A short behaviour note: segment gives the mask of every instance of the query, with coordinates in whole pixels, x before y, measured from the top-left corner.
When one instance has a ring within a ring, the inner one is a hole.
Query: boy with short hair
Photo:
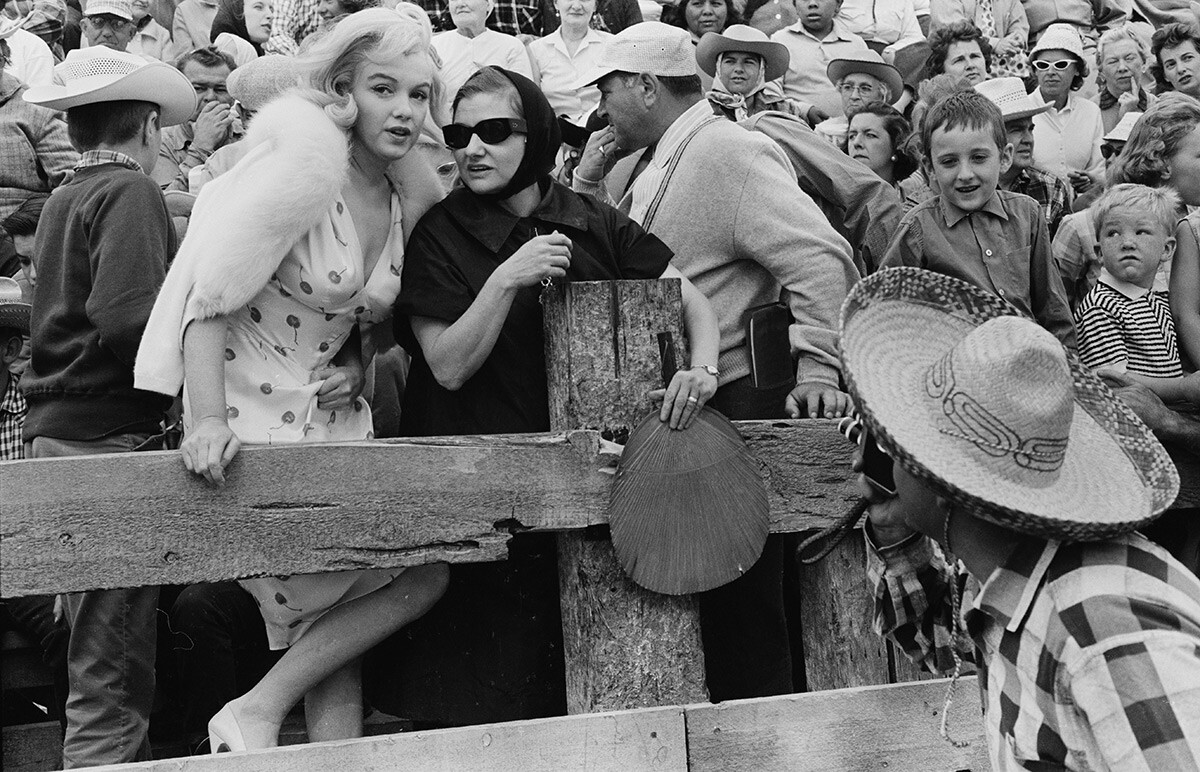
[[[1090,369],[1112,368],[1151,388],[1164,401],[1184,399],[1200,402],[1200,383],[1184,377],[1175,330],[1166,293],[1153,290],[1159,265],[1172,257],[1175,247],[1174,233],[1179,201],[1177,194],[1167,188],[1156,189],[1134,184],[1120,184],[1105,192],[1091,208],[1097,239],[1096,250],[1102,264],[1099,280],[1075,311],[1081,358]]]
[[[1046,221],[1039,205],[1027,196],[998,189],[1000,176],[1011,165],[1013,152],[1001,112],[990,99],[972,90],[953,94],[937,102],[927,113],[921,129],[927,175],[938,182],[939,194],[913,208],[902,221],[882,261],[882,267],[913,266],[959,278],[1000,296],[1026,315],[1035,319],[1069,348],[1075,347],[1075,330],[1062,281],[1053,263]]]
[[[97,46],[71,52],[55,69],[55,84],[28,89],[25,100],[66,112],[70,141],[82,153],[73,180],[57,189],[42,212],[35,258],[38,272],[31,319],[32,360],[21,382],[29,407],[24,429],[26,457],[37,458],[120,452],[150,448],[171,399],[133,388],[133,364],[144,328],[177,242],[162,194],[149,175],[158,156],[161,128],[187,120],[195,108],[195,94],[187,78],[170,65],[148,62],[140,56]],[[62,596],[69,626],[67,725],[63,754],[64,769],[149,759],[148,724],[154,691],[156,587],[74,593]]]

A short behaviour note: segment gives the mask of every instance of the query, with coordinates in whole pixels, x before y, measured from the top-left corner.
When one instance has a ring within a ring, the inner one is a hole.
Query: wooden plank
[[[671,597],[650,592],[626,579],[607,536],[572,532],[558,535],[559,586],[567,709],[572,714],[657,705],[684,704],[707,699],[697,602],[693,597]],[[662,363],[658,334],[669,333],[674,342],[683,343],[679,280],[569,283],[543,294],[551,428],[559,430],[596,429],[605,437],[624,443],[630,431],[653,409],[645,394],[662,385]]]
[[[61,768],[62,731],[57,721],[5,726],[0,731],[0,768],[7,772],[44,772]]]
[[[855,531],[834,548],[824,559],[814,564],[802,566],[800,576],[802,590],[800,601],[801,623],[807,688],[812,691],[887,683],[890,679],[888,654],[885,640],[872,632],[874,597],[865,572],[865,546],[861,532]]]
[[[690,707],[687,714],[690,772],[761,772],[765,770],[788,770],[792,772],[860,772],[864,770],[886,770],[890,772],[948,772],[989,769],[983,723],[975,677],[960,679],[950,719],[951,737],[971,741],[969,747],[958,750],[939,736],[940,715],[948,680],[856,688]]]
[[[246,448],[231,464],[227,486],[215,490],[184,470],[175,451],[0,462],[0,596],[8,597],[102,588],[213,581],[269,574],[297,574],[447,561],[464,562],[502,559],[510,529],[569,530],[605,522],[614,454],[603,448],[597,431],[552,434],[434,438],[303,446]],[[819,528],[851,499],[848,445],[838,437],[831,421],[739,423],[771,486],[773,531]]]
[[[584,772],[684,772],[688,769],[684,708],[669,707],[408,733],[213,756],[169,759],[145,763],[97,767],[95,772],[210,772],[327,772],[333,770],[432,772],[489,771],[556,772],[575,769]]]

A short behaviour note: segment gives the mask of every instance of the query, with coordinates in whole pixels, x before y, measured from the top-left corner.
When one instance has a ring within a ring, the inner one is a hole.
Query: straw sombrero
[[[1047,332],[999,298],[956,279],[914,268],[897,268],[878,272],[858,283],[842,307],[840,340],[843,372],[860,412],[878,439],[898,463],[980,517],[1016,531],[1056,539],[1097,540],[1137,529],[1168,508],[1179,490],[1179,475],[1163,447],[1125,404]]]
[[[195,91],[189,80],[176,67],[160,62],[151,62],[138,55],[101,46],[92,46],[70,51],[62,62],[54,66],[54,84],[30,87],[22,94],[25,101],[57,110],[64,110],[90,104],[123,100],[145,101],[160,105],[160,127],[184,123],[190,119],[196,107]]]
[[[31,305],[22,301],[22,292],[20,286],[14,279],[7,277],[0,277],[0,327],[17,329],[27,334],[30,328]]]

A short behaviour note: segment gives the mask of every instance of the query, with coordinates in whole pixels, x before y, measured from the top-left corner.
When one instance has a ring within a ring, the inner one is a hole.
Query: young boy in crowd
[[[966,91],[952,94],[936,103],[927,113],[921,129],[927,175],[938,182],[939,194],[913,208],[904,218],[882,261],[882,267],[914,266],[961,279],[996,294],[1039,323],[1070,348],[1075,347],[1075,330],[1062,281],[1053,261],[1045,218],[1039,205],[1027,196],[998,189],[1000,176],[1012,163],[1013,152],[999,107],[981,93]]]
[[[32,360],[21,382],[29,406],[24,428],[26,457],[38,458],[120,452],[150,448],[171,399],[133,389],[133,365],[140,338],[177,243],[163,196],[150,175],[159,153],[161,128],[188,120],[195,107],[195,92],[186,77],[170,65],[149,62],[139,56],[99,46],[72,51],[55,69],[55,84],[28,89],[25,100],[66,112],[70,142],[82,153],[73,179],[55,192],[42,211],[35,259],[39,275],[31,317]],[[63,758],[64,769],[149,759],[148,723],[154,692],[157,587],[72,593],[64,596],[65,615],[71,628],[68,658],[69,691]]]
[[[1170,259],[1175,249],[1174,229],[1180,202],[1173,190],[1122,183],[1105,192],[1090,209],[1096,227],[1097,252],[1101,262],[1099,281],[1083,299],[1076,313],[1080,358],[1093,370],[1114,369],[1151,388],[1163,401],[1189,400],[1200,403],[1200,381],[1184,376],[1173,322],[1166,293],[1154,290],[1156,273],[1162,261]]]

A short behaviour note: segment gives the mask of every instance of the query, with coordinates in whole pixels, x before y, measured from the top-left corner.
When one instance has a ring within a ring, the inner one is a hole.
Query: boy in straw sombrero
[[[66,112],[69,138],[81,155],[72,181],[58,188],[45,206],[40,222],[35,260],[38,273],[31,322],[32,359],[22,382],[29,408],[24,430],[27,457],[39,458],[150,449],[172,399],[133,388],[133,363],[146,322],[177,242],[159,186],[149,176],[158,156],[162,127],[186,121],[195,107],[195,94],[187,78],[170,65],[149,62],[140,56],[96,46],[70,52],[55,69],[55,84],[27,89],[25,100]],[[65,613],[72,630],[68,653],[69,692],[63,758],[65,769],[149,759],[148,722],[154,694],[155,620],[158,587],[76,593],[64,596]]]
[[[868,572],[876,587],[876,628],[930,670],[958,672],[960,657],[978,664],[992,768],[1196,770],[1200,757],[1200,581],[1163,550],[1134,531],[1169,507],[1179,487],[1178,475],[1168,456],[1146,427],[1050,334],[997,298],[961,281],[914,268],[883,270],[860,282],[843,306],[841,343],[844,373],[866,430],[893,461],[894,494],[885,494],[873,483],[867,528]]]

